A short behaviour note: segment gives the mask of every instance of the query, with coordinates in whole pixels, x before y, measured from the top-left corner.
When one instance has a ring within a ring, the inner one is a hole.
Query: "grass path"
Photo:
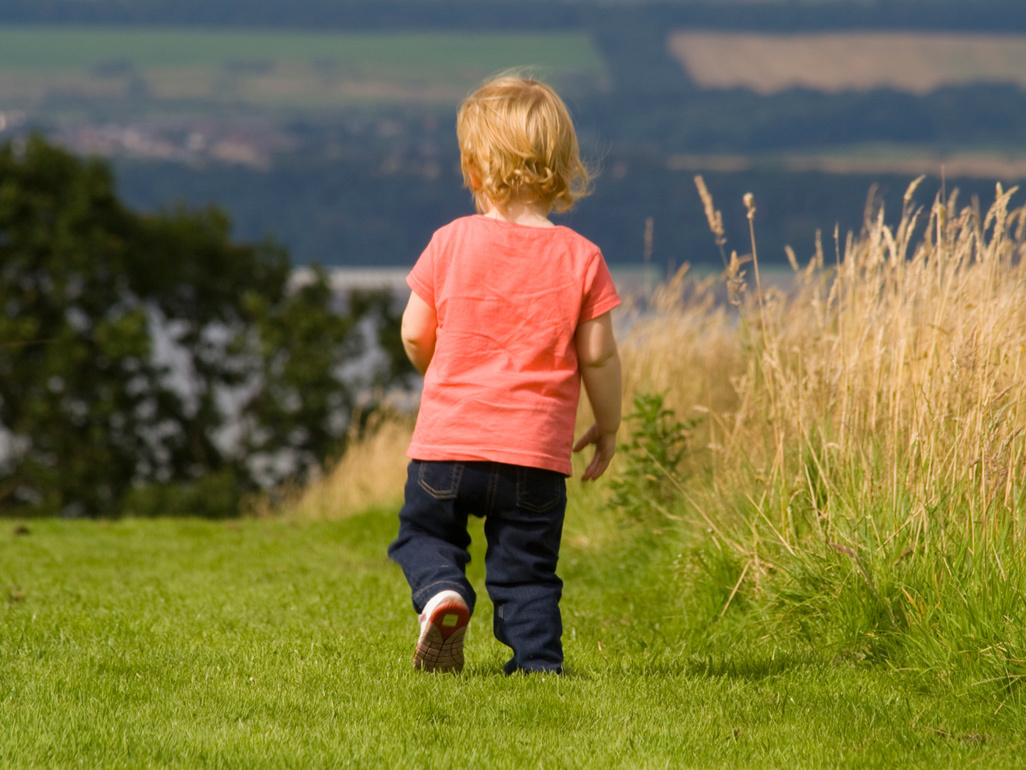
[[[468,637],[467,668],[462,676],[425,676],[410,669],[415,623],[402,576],[383,554],[394,526],[392,513],[372,512],[338,522],[267,520],[215,523],[182,520],[101,522],[0,522],[0,766],[7,767],[660,767],[764,767],[1017,766],[1026,741],[1021,705],[915,686],[899,672],[867,667],[760,634],[750,612],[738,611],[717,622],[719,610],[695,583],[688,556],[669,546],[680,539],[577,518],[570,522],[562,565],[568,677],[503,677],[504,650],[490,635],[489,604],[483,599]],[[475,542],[475,583],[481,585],[480,556]]]

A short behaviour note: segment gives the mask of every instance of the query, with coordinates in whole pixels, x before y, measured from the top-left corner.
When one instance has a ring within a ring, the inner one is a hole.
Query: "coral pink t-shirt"
[[[437,231],[406,280],[411,289],[437,312],[437,343],[424,383],[422,399],[408,457],[420,460],[485,460],[572,473],[570,460],[580,381],[574,335],[579,324],[598,317],[621,303],[599,248],[567,227],[531,227],[479,215],[460,218]]]

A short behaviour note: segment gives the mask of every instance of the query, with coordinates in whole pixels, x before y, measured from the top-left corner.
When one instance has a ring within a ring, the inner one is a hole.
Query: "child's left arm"
[[[614,336],[610,312],[579,325],[576,334],[576,346],[583,384],[596,419],[595,424],[572,446],[575,453],[593,443],[597,450],[582,476],[582,480],[594,480],[602,475],[616,451],[616,436],[621,420],[621,364]]]
[[[405,351],[410,361],[421,374],[425,373],[434,354],[437,330],[437,317],[435,309],[412,291],[411,296],[402,317],[401,336]]]

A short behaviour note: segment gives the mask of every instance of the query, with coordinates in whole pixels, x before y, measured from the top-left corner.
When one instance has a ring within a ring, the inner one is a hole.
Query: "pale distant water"
[[[411,268],[406,267],[372,268],[368,267],[346,267],[328,269],[329,279],[335,291],[343,295],[353,290],[389,290],[399,297],[408,296],[409,289],[404,281]],[[615,283],[619,292],[626,297],[646,294],[666,278],[665,274],[654,268],[648,268],[639,265],[610,268]],[[294,273],[293,282],[301,283],[309,277],[310,271],[306,268],[298,268]],[[691,271],[697,276],[707,275],[712,271],[707,268]]]
[[[332,268],[328,272],[330,281],[337,295],[345,297],[353,290],[387,290],[392,292],[398,302],[405,303],[410,291],[405,280],[410,268],[404,267],[373,268],[359,267]],[[665,268],[661,269],[652,266],[628,265],[610,267],[611,272],[619,294],[625,300],[637,300],[635,311],[646,306],[646,300],[658,286],[672,277]],[[794,282],[794,272],[788,267],[775,265],[761,268],[763,288],[775,287],[786,291]],[[706,264],[690,267],[686,273],[690,281],[697,282],[722,274],[722,267]],[[755,278],[751,263],[744,266],[745,278],[749,291],[754,291]],[[726,288],[722,276],[719,285],[715,287],[713,294],[717,301],[726,301]],[[308,268],[298,268],[294,274],[293,283],[300,283],[310,274]],[[689,296],[685,288],[684,297]]]

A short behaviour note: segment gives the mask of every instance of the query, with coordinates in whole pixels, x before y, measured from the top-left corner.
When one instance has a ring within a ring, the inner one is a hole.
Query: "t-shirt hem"
[[[474,462],[493,462],[555,471],[569,477],[572,473],[572,466],[568,458],[564,460],[544,455],[530,455],[491,451],[478,452],[458,449],[435,449],[411,446],[406,455],[410,460],[431,461]]]

